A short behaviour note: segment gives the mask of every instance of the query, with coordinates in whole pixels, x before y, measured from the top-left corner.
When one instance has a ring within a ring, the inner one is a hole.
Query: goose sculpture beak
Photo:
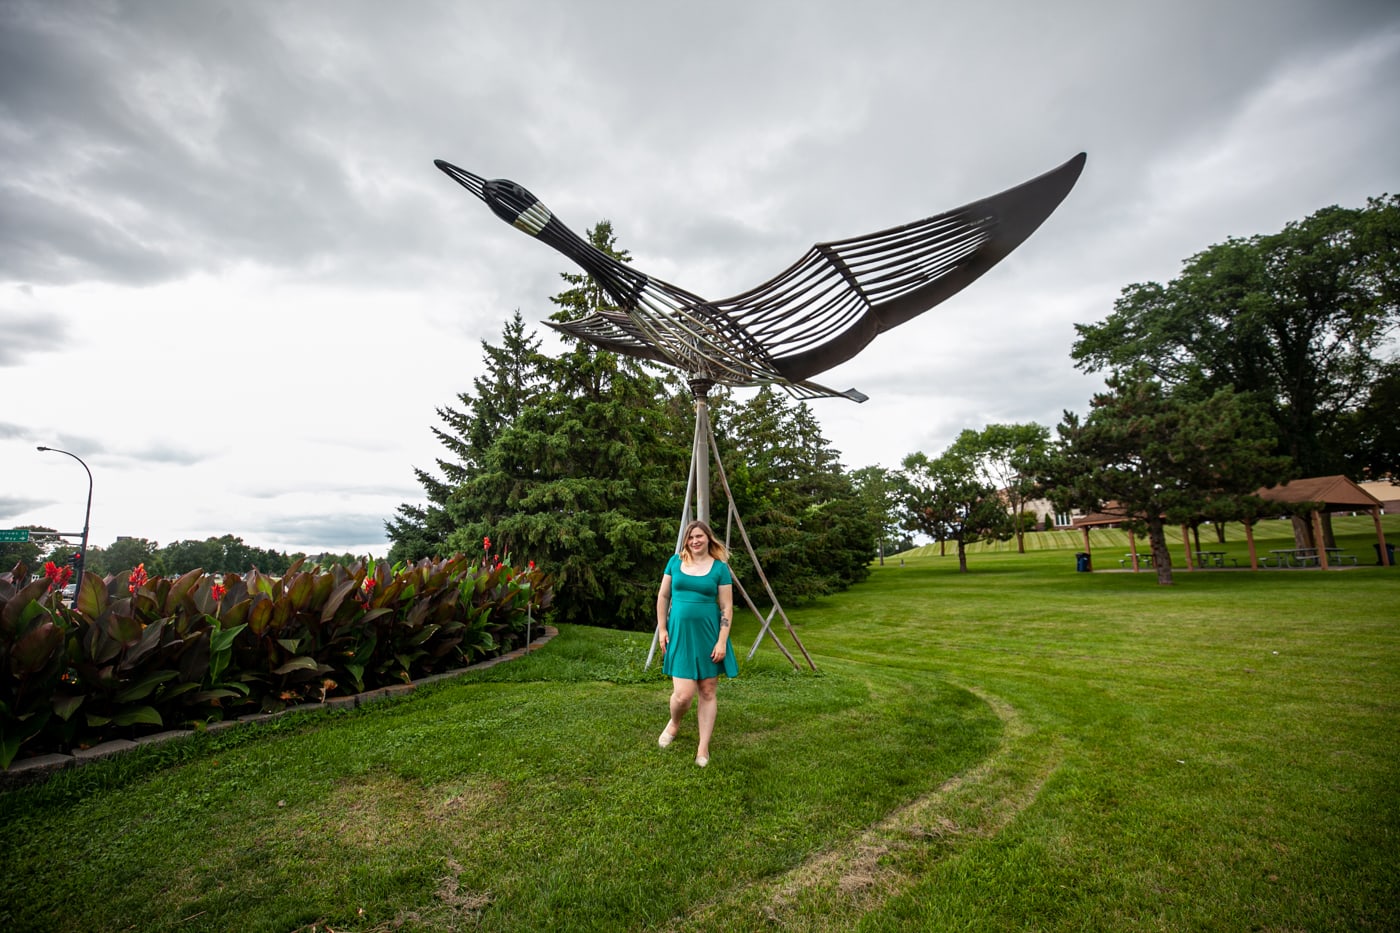
[[[437,168],[482,200],[486,200],[484,193],[486,180],[474,174],[441,159],[433,161]]]

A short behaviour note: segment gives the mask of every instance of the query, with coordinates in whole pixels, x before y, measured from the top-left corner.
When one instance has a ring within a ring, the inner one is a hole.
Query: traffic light
[[[82,552],[74,552],[69,559],[69,564],[76,569],[81,561],[82,556]]]

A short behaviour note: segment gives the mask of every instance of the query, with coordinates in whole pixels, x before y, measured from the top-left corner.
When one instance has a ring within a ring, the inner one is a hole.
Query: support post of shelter
[[[1128,535],[1130,551],[1130,558],[1132,565],[1133,573],[1139,572],[1139,561],[1136,543],[1135,533],[1130,526],[1128,531]]]
[[[1378,555],[1379,561],[1382,566],[1391,566],[1391,562],[1387,545],[1381,521],[1381,511],[1379,507],[1373,507],[1370,509],[1376,529],[1378,546]]]
[[[1190,530],[1188,525],[1183,524],[1181,527],[1182,531],[1182,537],[1185,554],[1186,566],[1187,571],[1194,571],[1195,567],[1192,553],[1190,535]]]
[[[1244,520],[1250,564],[1252,570],[1257,571],[1259,568],[1257,552],[1253,531],[1254,519],[1248,519]]]

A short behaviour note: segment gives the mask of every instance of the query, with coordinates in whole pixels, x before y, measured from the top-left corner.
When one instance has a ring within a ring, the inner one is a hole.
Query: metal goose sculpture
[[[437,167],[487,204],[498,217],[559,251],[591,275],[616,305],[569,322],[549,326],[605,349],[682,369],[692,380],[738,387],[778,384],[799,398],[843,397],[862,402],[868,397],[856,390],[836,391],[809,379],[855,356],[875,336],[915,317],[965,288],[1031,235],[1068,195],[1081,173],[1087,157],[1082,152],[1055,169],[1006,191],[932,217],[863,236],[816,244],[799,261],[769,281],[733,297],[711,301],[635,269],[598,250],[567,227],[524,187],[505,179],[486,180],[445,161],[434,160]]]

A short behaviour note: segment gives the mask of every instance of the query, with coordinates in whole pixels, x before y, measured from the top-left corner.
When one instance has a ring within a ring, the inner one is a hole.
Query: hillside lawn
[[[888,559],[854,590],[789,611],[820,671],[794,671],[770,643],[744,663],[758,624],[742,617],[735,636],[742,676],[720,686],[720,720],[708,769],[695,768],[693,720],[669,750],[657,749],[669,685],[657,670],[642,671],[650,635],[572,627],[528,657],[361,709],[304,713],[144,749],[61,773],[46,784],[0,794],[0,839],[6,859],[0,930],[179,931],[602,930],[1396,930],[1400,915],[1400,570],[1375,567],[1370,518],[1338,520],[1339,542],[1363,561],[1356,569],[1179,572],[1172,587],[1116,567],[1125,545],[1104,542],[1113,572],[1075,573],[1078,534],[1065,549],[975,548],[962,575],[952,553]],[[1224,550],[1244,553],[1243,535],[1235,527]],[[1386,516],[1387,536],[1400,542],[1400,516]]]

